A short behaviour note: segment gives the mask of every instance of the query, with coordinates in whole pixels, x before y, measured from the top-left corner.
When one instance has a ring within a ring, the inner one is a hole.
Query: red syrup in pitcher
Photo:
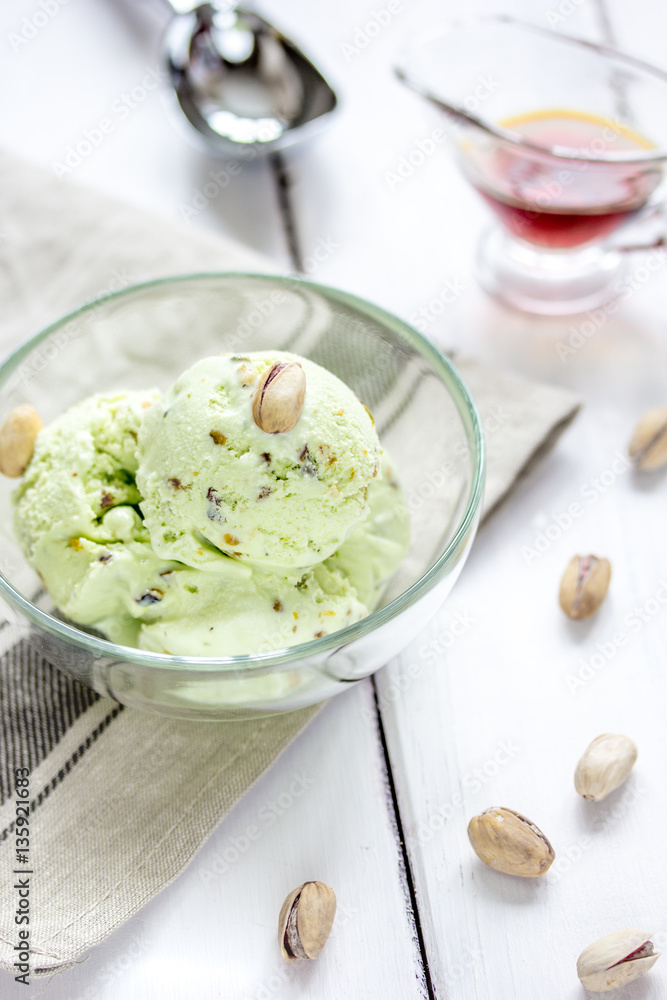
[[[662,179],[661,167],[653,163],[622,163],[561,159],[548,155],[547,150],[555,146],[596,157],[614,153],[645,152],[654,148],[652,143],[626,126],[586,113],[564,110],[545,110],[515,117],[500,123],[502,127],[545,149],[545,154],[498,142],[477,145],[473,139],[466,140],[461,149],[464,170],[472,183],[501,220],[511,234],[535,246],[551,249],[573,248],[607,236],[630,216],[644,206]]]

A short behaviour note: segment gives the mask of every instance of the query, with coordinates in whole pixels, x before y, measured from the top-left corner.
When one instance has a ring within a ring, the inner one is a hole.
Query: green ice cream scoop
[[[33,455],[22,482],[14,494],[15,530],[30,563],[39,573],[55,604],[66,616],[83,625],[93,625],[117,640],[133,644],[138,627],[133,620],[143,617],[162,594],[160,573],[171,568],[171,563],[156,557],[137,507],[140,497],[135,481],[138,430],[146,410],[157,401],[157,392],[121,392],[90,397],[71,409],[38,433]]]
[[[216,572],[222,553],[259,568],[302,569],[318,564],[336,550],[368,513],[368,486],[379,473],[380,444],[369,412],[342,381],[315,363],[288,353],[256,352],[241,356],[227,355],[203,359],[186,371],[144,419],[140,432],[137,483],[143,498],[140,504],[155,552],[162,557]],[[277,426],[268,419],[279,407],[282,379],[267,380],[276,370],[280,373],[284,365],[303,373],[296,388],[305,389],[290,430],[274,432],[263,428]]]
[[[291,431],[270,434],[253,424],[253,396],[244,394],[243,380],[256,387],[273,364],[272,355],[239,359],[212,358],[191,369],[166,398],[155,392],[119,392],[86,398],[37,433],[32,459],[14,496],[16,533],[32,566],[39,572],[56,606],[73,622],[94,628],[115,642],[166,654],[228,656],[287,647],[332,633],[365,617],[373,610],[406,552],[410,536],[407,509],[391,460],[380,449],[369,415],[350,392],[319,376],[317,367],[299,358],[310,389],[327,384],[325,415],[336,396],[338,409],[352,417],[344,435],[327,435],[339,415],[316,422],[310,411],[322,406],[303,397],[303,410]],[[221,534],[236,530],[249,540],[247,551],[283,552],[299,561],[317,545],[323,554],[310,565],[275,565],[213,548]],[[176,477],[170,448],[176,448],[181,487],[169,483],[150,494],[151,473],[146,470],[146,442],[155,449],[154,460]],[[187,518],[201,510],[200,476],[227,497],[230,523],[221,521],[223,505],[205,495],[205,538]],[[312,460],[313,471],[302,470],[303,460],[292,456],[306,430],[308,448],[329,456],[336,441],[336,461]],[[187,427],[195,434],[201,423],[215,433],[210,443],[187,445]],[[230,397],[240,396],[238,407],[206,404],[227,383]],[[250,504],[250,499],[265,488],[280,494],[290,513],[265,503],[274,493]],[[169,413],[183,402],[182,441],[169,424]],[[257,462],[249,443],[269,441],[271,461]],[[220,439],[237,426],[246,428],[236,433],[237,449],[227,449]],[[162,546],[166,528],[182,543]],[[157,441],[164,423],[168,427],[160,455]],[[257,512],[266,512],[266,541]],[[187,412],[191,399],[195,410],[189,423]],[[335,527],[322,523],[330,511]],[[305,412],[307,420],[294,437]]]

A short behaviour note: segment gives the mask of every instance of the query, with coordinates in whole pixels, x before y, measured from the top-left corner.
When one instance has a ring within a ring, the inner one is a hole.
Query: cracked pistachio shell
[[[24,473],[32,457],[36,438],[43,425],[42,421],[37,412],[32,406],[25,404],[17,407],[10,413],[0,429],[0,473],[11,478],[18,478]]]
[[[597,737],[587,748],[576,766],[574,782],[577,793],[587,800],[600,801],[625,782],[629,776],[637,758],[637,747],[629,737],[616,734],[604,734]]]
[[[253,415],[255,422],[260,429],[271,434],[289,432],[295,427],[301,415],[305,398],[306,384],[306,376],[299,362],[288,361],[275,363],[265,371],[260,379],[253,401]]]
[[[575,620],[584,620],[590,617],[599,609],[605,598],[609,587],[611,575],[611,563],[606,559],[591,555],[582,556],[576,555],[570,561],[561,580],[559,596],[560,606],[567,616]]]
[[[629,455],[639,470],[644,471],[654,471],[662,468],[667,465],[667,407],[653,409],[644,414],[637,425],[632,436],[628,449]]]
[[[283,959],[289,963],[301,958],[314,959],[319,955],[329,936],[336,912],[336,899],[334,891],[327,884],[317,881],[311,881],[303,884],[288,895],[284,902],[279,915],[279,941]]]
[[[582,985],[591,992],[599,993],[617,989],[629,984],[649,971],[661,955],[654,952],[650,933],[636,929],[627,929],[612,933],[594,942],[581,953],[577,962],[577,972]]]
[[[555,853],[549,841],[539,828],[523,815],[507,808],[493,806],[471,820],[468,827],[468,835],[474,851],[483,862],[499,872],[526,877],[539,877],[547,871],[555,858]]]

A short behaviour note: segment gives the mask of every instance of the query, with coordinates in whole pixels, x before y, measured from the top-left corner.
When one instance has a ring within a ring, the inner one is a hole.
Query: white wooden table
[[[472,277],[473,248],[487,213],[440,147],[398,187],[385,176],[441,123],[438,114],[398,85],[390,69],[393,55],[412,32],[464,11],[456,2],[263,0],[262,10],[302,42],[339,90],[342,111],[320,139],[286,155],[294,226],[305,271],[317,280],[352,290],[413,321],[426,309],[425,332],[443,347],[462,349],[503,367],[574,388],[585,399],[585,410],[549,458],[481,531],[463,576],[438,620],[384,671],[335,700],[234,810],[181,877],[70,972],[24,989],[2,974],[0,996],[82,1000],[314,998],[381,1000],[573,1000],[584,996],[574,972],[577,955],[593,938],[628,925],[654,930],[657,945],[667,944],[664,832],[667,815],[667,566],[665,478],[641,481],[615,463],[637,418],[649,406],[667,403],[667,258],[649,273],[637,257],[635,287],[618,312],[600,324],[591,315],[546,321],[506,311],[486,297]],[[187,213],[216,163],[193,149],[169,120],[157,89],[141,89],[146,73],[159,73],[159,41],[165,14],[147,0],[14,0],[0,9],[2,144],[48,167],[105,116],[115,127],[72,173],[75,178],[173,219],[225,233],[272,256],[281,270],[291,266],[274,173],[267,164],[252,164],[200,211]],[[667,16],[660,0],[467,0],[464,13],[496,9],[593,39],[607,40],[664,66]],[[468,818],[492,804],[503,804],[531,816],[553,841],[558,859],[542,880],[506,878],[483,867],[468,847]],[[295,969],[282,964],[275,939],[276,918],[285,889],[313,877],[334,886],[340,906],[331,941],[317,962]],[[571,783],[575,762],[590,740],[603,731],[627,733],[639,744],[639,762],[627,785],[597,807],[578,798]],[[565,563],[577,551],[607,555],[614,566],[612,589],[603,610],[586,625],[572,625],[558,611],[555,592]],[[655,1000],[667,996],[667,959],[622,996]],[[575,501],[582,512],[564,531],[549,526]],[[578,332],[581,346],[562,359],[557,348]],[[546,529],[550,540],[536,558],[528,552]],[[382,8],[391,14],[381,31],[368,27]],[[250,846],[244,832],[254,823],[262,833]]]

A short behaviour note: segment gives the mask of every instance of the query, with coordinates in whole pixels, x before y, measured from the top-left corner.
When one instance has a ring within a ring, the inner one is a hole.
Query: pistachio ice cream
[[[379,469],[380,447],[371,416],[346,385],[319,365],[287,354],[254,353],[242,357],[224,356],[206,358],[189,369],[146,415],[140,430],[137,484],[142,496],[141,507],[155,550],[165,558],[175,558],[191,566],[214,569],[220,564],[220,551],[259,568],[303,568],[315,565],[334,552],[368,512],[367,489]],[[297,424],[288,433],[268,433],[258,425],[255,402],[262,377],[278,363],[293,363],[305,377],[305,393]]]
[[[60,612],[75,623],[95,629],[117,643],[178,655],[227,656],[282,648],[329,634],[370,614],[405,554],[410,536],[407,508],[390,459],[381,448],[370,414],[346,385],[326,370],[296,355],[263,352],[240,356],[223,355],[196,362],[163,396],[156,391],[103,393],[84,400],[37,433],[32,457],[14,495],[16,532],[30,564],[37,570]]]

